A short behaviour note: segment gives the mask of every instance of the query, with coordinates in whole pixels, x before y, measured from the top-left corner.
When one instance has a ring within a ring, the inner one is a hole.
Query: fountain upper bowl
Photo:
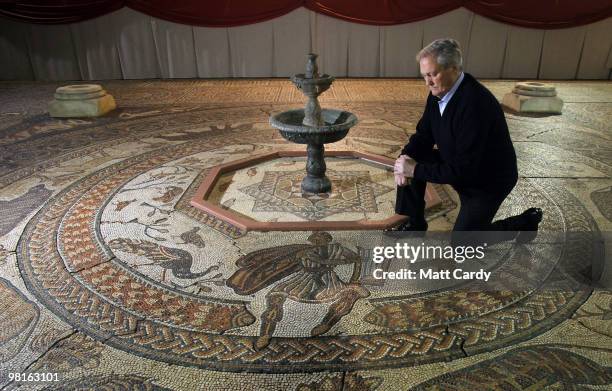
[[[302,91],[307,95],[314,94],[320,94],[327,90],[331,85],[335,78],[326,74],[311,78],[306,77],[305,74],[295,74],[291,79],[295,86]]]
[[[270,117],[270,124],[279,131],[282,136],[289,141],[304,144],[319,144],[332,143],[340,140],[344,138],[351,127],[357,123],[357,117],[352,113],[346,111],[330,109],[322,109],[321,114],[325,125],[317,127],[308,126],[302,124],[305,115],[303,109],[295,109],[275,114]]]

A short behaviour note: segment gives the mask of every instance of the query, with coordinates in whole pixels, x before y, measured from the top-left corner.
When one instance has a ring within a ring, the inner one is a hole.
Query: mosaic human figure
[[[362,261],[358,254],[337,243],[332,243],[332,236],[326,232],[316,232],[308,237],[309,244],[297,244],[256,251],[238,260],[237,265],[242,267],[228,279],[227,283],[236,293],[245,295],[254,293],[289,276],[286,280],[275,285],[266,297],[266,308],[261,317],[260,335],[255,344],[257,349],[262,349],[268,345],[277,325],[283,319],[283,305],[287,299],[303,303],[316,304],[331,303],[326,314],[320,323],[311,330],[311,336],[317,336],[325,333],[343,317],[349,313],[358,299],[368,297],[370,293],[359,282]],[[348,282],[343,281],[334,270],[338,265],[353,264],[352,274]]]

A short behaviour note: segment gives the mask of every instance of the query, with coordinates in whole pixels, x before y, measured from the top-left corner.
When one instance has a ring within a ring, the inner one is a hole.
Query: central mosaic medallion
[[[327,176],[332,182],[332,191],[325,193],[308,193],[301,190],[301,183],[305,175],[303,168],[305,157],[279,157],[226,173],[219,178],[209,198],[210,201],[244,217],[263,222],[323,222],[368,220],[385,219],[394,216],[395,186],[392,172],[384,165],[376,164],[357,158],[327,157]]]
[[[252,210],[256,212],[288,212],[298,217],[309,220],[320,220],[339,213],[378,212],[376,198],[395,189],[372,180],[369,171],[340,171],[328,170],[328,176],[332,183],[332,191],[328,193],[302,193],[301,182],[304,176],[303,171],[271,171],[265,172],[262,182],[239,189],[244,193],[251,196],[256,200]]]
[[[391,171],[393,160],[383,156],[361,152],[331,151],[326,155],[329,176],[324,177],[333,185],[332,191],[316,193],[304,190],[304,174],[301,168],[305,160],[303,151],[279,151],[272,153],[264,153],[228,163],[220,164],[200,175],[195,182],[199,184],[195,191],[188,191],[190,206],[209,215],[214,216],[237,230],[239,235],[249,231],[259,231],[362,230],[382,230],[399,224],[405,217],[395,214],[395,181]],[[455,206],[441,185],[428,185],[425,196],[427,217],[451,210]]]

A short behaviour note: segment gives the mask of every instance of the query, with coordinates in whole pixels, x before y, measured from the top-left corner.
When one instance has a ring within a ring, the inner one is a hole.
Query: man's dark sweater
[[[414,172],[414,178],[422,181],[452,185],[459,192],[501,192],[515,184],[518,176],[516,157],[503,112],[496,98],[472,76],[465,73],[464,78],[445,108],[441,117],[436,97],[429,94],[424,113],[417,126],[416,131],[401,153],[409,156],[418,162]],[[439,156],[432,153],[433,145],[437,145],[440,157],[432,161],[431,156]]]

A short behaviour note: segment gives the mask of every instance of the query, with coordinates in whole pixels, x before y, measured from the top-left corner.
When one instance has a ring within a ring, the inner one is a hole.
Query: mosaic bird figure
[[[153,198],[153,200],[162,202],[167,203],[173,200],[174,198],[182,193],[183,189],[179,187],[175,186],[169,186],[168,188],[167,186],[165,193],[158,197]]]
[[[134,199],[132,200],[120,201],[115,204],[115,211],[121,211],[130,204],[135,201],[137,201]]]
[[[189,252],[181,249],[164,246],[144,240],[135,240],[124,238],[118,238],[111,240],[108,244],[113,250],[117,250],[145,257],[155,262],[155,264],[163,268],[162,277],[162,281],[165,281],[167,271],[169,270],[174,277],[181,279],[195,279],[206,275],[218,269],[217,265],[212,266],[201,272],[193,273],[191,270],[193,259]]]
[[[200,227],[194,227],[194,228],[181,234],[180,237],[184,242],[183,244],[191,244],[199,248],[203,248],[205,247],[205,243],[201,236],[197,233],[200,229]]]

